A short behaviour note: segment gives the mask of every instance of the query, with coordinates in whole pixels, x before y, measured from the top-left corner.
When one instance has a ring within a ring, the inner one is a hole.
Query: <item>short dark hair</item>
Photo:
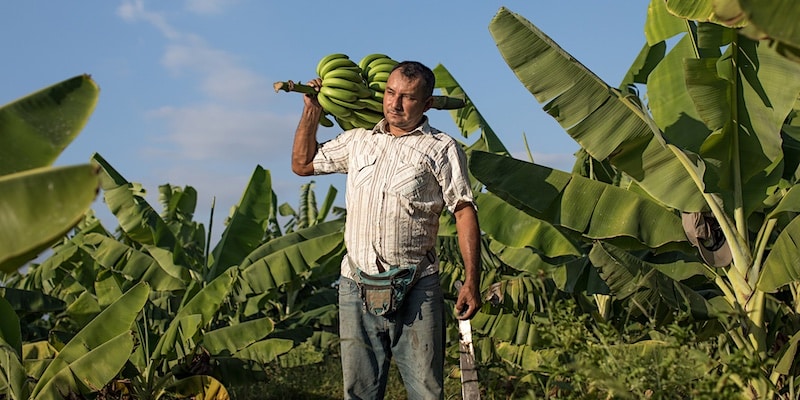
[[[401,61],[391,71],[399,70],[407,78],[417,79],[416,78],[422,79],[423,83],[423,88],[427,96],[432,96],[435,85],[435,76],[433,72],[430,68],[419,62],[415,61]]]

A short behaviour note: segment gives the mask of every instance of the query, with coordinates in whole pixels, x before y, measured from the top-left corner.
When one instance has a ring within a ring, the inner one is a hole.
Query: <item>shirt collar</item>
[[[417,126],[413,131],[407,132],[404,136],[408,135],[423,134],[430,134],[432,133],[428,118],[426,115],[424,115],[421,124]],[[388,130],[387,125],[386,119],[382,119],[373,129],[373,133],[390,134]]]

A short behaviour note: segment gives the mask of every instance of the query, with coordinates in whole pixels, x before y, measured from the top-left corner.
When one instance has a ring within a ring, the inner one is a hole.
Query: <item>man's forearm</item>
[[[473,317],[481,305],[480,287],[481,267],[480,251],[481,247],[480,231],[478,223],[477,213],[472,204],[466,203],[457,207],[455,212],[458,241],[465,268],[465,280],[460,290],[456,304],[457,319],[469,319]]]
[[[314,173],[313,166],[313,159],[317,149],[317,145],[316,134],[322,110],[317,107],[310,107],[306,106],[303,110],[301,118],[295,133],[292,154],[292,168],[293,172],[304,177]]]
[[[456,220],[456,226],[459,244],[465,269],[465,285],[479,287],[480,285],[480,234],[477,220],[477,216],[474,210],[471,206],[467,206],[467,208],[459,212],[459,216]]]

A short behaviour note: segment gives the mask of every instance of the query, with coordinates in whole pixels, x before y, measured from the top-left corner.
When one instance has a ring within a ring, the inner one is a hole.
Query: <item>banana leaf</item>
[[[40,382],[34,389],[34,393],[31,398],[35,400],[59,400],[64,398],[66,393],[77,393],[86,394],[96,392],[114,378],[124,366],[126,359],[122,359],[122,355],[130,355],[134,346],[133,336],[131,332],[122,332],[117,336],[100,344],[90,352],[79,356],[68,364],[57,370],[53,376],[47,376],[46,380]],[[44,373],[47,373],[55,365],[60,365],[57,357]]]
[[[20,323],[19,319],[12,305],[2,296],[0,296],[0,339],[2,339],[2,344],[15,353],[17,358],[21,357],[22,353],[22,343]],[[2,367],[2,363],[0,363],[0,367]]]
[[[236,280],[237,268],[229,268],[191,297],[186,299],[175,314],[164,335],[160,337],[155,349],[151,356],[154,361],[165,357],[170,358],[176,351],[185,355],[192,352],[185,350],[193,348],[192,344],[197,341],[196,334],[210,323],[217,314],[222,304],[229,296],[234,283]]]
[[[503,309],[497,309],[489,313],[483,312],[476,314],[471,321],[473,331],[483,336],[491,337],[493,340],[510,343],[516,345],[525,345],[533,347],[540,347],[546,344],[546,340],[540,335],[539,330],[543,324],[535,319],[541,317],[536,317],[525,311],[509,312]]]
[[[57,355],[56,349],[46,340],[24,343],[22,349],[22,360],[27,376],[42,376],[44,372],[52,361]],[[28,392],[32,388],[32,384],[29,385]]]
[[[702,0],[670,0],[665,3],[669,11],[677,16],[698,21],[707,21],[733,28],[740,28],[741,33],[754,40],[769,39],[768,44],[789,60],[800,63],[800,29],[796,24],[797,17],[800,13],[800,5],[794,0],[773,0],[768,2],[748,0],[724,1]]]
[[[22,353],[22,339],[20,322],[18,317],[12,306],[4,297],[0,296],[0,393],[5,393],[8,398],[16,398],[20,399],[28,397],[27,388],[28,390],[26,371],[21,361]]]
[[[102,310],[102,308],[94,295],[91,292],[87,291],[80,294],[77,299],[71,301],[65,311],[65,313],[76,325],[83,326],[89,322],[99,314]]]
[[[204,334],[201,345],[212,355],[217,355],[225,353],[233,354],[246,347],[262,339],[274,330],[274,322],[269,318],[262,318],[254,320],[248,321],[213,330]]]
[[[688,34],[681,38],[658,64],[648,76],[647,81],[647,89],[649,104],[653,119],[657,125],[663,129],[663,134],[671,143],[680,148],[699,154],[703,142],[711,133],[711,129],[704,124],[695,107],[686,86],[687,74],[684,67],[685,61],[695,58],[697,50],[694,46],[694,42]]]
[[[146,284],[140,283],[132,288],[121,298],[103,311],[76,334],[57,355],[40,377],[31,394],[31,399],[62,399],[65,393],[75,392],[86,393],[100,389],[118,373],[130,357],[133,346],[133,336],[130,328],[142,309],[149,295],[150,291]]]
[[[230,396],[227,390],[223,384],[212,376],[204,375],[196,375],[180,379],[169,385],[161,391],[162,395],[169,395],[173,398],[190,398],[194,400],[229,400]]]
[[[342,226],[340,221],[332,221],[296,232],[296,235],[285,235],[278,239],[268,242],[247,257],[252,263],[244,265],[242,272],[243,279],[249,286],[253,293],[267,293],[310,273],[312,269],[325,264],[337,265],[343,253],[343,234],[338,228]]]
[[[562,260],[557,261],[543,257],[536,249],[528,247],[518,248],[508,246],[497,240],[489,240],[489,249],[491,253],[504,263],[515,270],[534,275],[541,273],[547,273],[564,264]],[[481,227],[490,237],[494,235],[488,228]]]
[[[99,94],[99,88],[89,75],[80,75],[45,88],[5,105],[0,108],[0,176],[35,168],[50,166],[61,153],[82,130],[95,108]],[[0,192],[9,193],[5,189]]]
[[[295,347],[293,339],[273,338],[269,338],[259,341],[242,349],[234,355],[237,359],[252,360],[264,365],[276,360],[280,356],[287,353]]]
[[[260,244],[268,227],[271,209],[272,195],[271,177],[269,171],[264,170],[261,166],[257,166],[252,175],[241,199],[233,211],[230,220],[212,253],[212,260],[206,280],[211,280],[229,267],[238,264]]]
[[[792,220],[777,237],[770,252],[765,259],[757,285],[758,289],[767,292],[775,292],[779,288],[787,284],[800,281],[800,248],[800,216],[795,216]]]
[[[622,238],[628,245],[655,249],[677,243],[686,242],[680,219],[672,212],[636,193],[603,183],[512,158],[475,151],[470,160],[470,169],[475,177],[485,185],[488,190],[512,205],[534,217],[579,233],[589,240]]]
[[[478,347],[485,348],[494,348],[492,351],[502,360],[517,366],[524,371],[547,371],[551,370],[553,366],[562,364],[561,357],[563,350],[555,348],[535,348],[525,345],[517,345],[505,342],[493,343],[486,341],[481,341]],[[488,360],[486,355],[483,358]]]
[[[96,197],[98,185],[97,172],[90,164],[54,168],[44,167],[25,171],[0,177],[0,220],[0,272],[11,272],[23,265],[61,238],[82,219]]]
[[[760,208],[773,187],[777,185],[783,175],[782,162],[784,158],[781,131],[784,121],[795,104],[800,88],[800,82],[796,78],[800,73],[800,64],[792,62],[778,55],[773,49],[751,40],[741,38],[720,58],[685,59],[686,88],[700,117],[713,132],[702,144],[699,152],[712,174],[704,179],[710,191],[723,193],[727,204],[734,204],[734,199],[741,194],[746,216]],[[715,174],[718,180],[712,180]]]
[[[782,348],[776,358],[778,359],[775,369],[775,371],[784,375],[790,375],[792,371],[800,362],[800,357],[798,357],[798,350],[800,347],[800,331],[798,331],[790,338],[788,344]]]
[[[55,313],[64,310],[65,306],[64,301],[45,293],[40,290],[32,290],[20,289],[12,287],[0,287],[0,296],[8,302],[14,312],[23,316],[34,313]]]
[[[243,284],[241,295],[256,295],[248,300],[245,315],[259,311],[262,298],[272,296],[275,288],[305,279],[311,279],[310,275],[337,275],[339,270],[338,266],[343,252],[343,232],[344,220],[340,219],[325,222],[278,237],[261,245],[243,260],[240,266]]]
[[[481,194],[476,199],[479,211],[479,224],[484,232],[497,241],[514,248],[530,247],[537,250],[547,257],[572,256],[580,256],[581,252],[575,244],[556,228],[542,220],[534,218],[505,202],[495,195],[489,194]]]
[[[97,164],[102,171],[100,177],[101,187],[104,192],[104,199],[111,212],[116,216],[120,227],[133,241],[143,244],[151,244],[166,249],[174,249],[177,241],[174,235],[160,215],[145,199],[145,192],[141,185],[129,182],[101,156],[96,153],[92,156],[93,163]]]
[[[651,0],[648,6],[647,15],[647,19],[645,25],[645,32],[646,42],[648,46],[654,46],[667,40],[681,33],[686,32],[688,28],[686,20],[675,16],[668,11],[666,1],[658,0]]]
[[[738,2],[752,24],[757,26],[762,31],[767,34],[769,38],[783,42],[796,48],[800,48],[800,28],[797,23],[796,17],[800,14],[800,4],[793,0],[773,0],[769,2],[748,0],[739,0]]]
[[[133,283],[140,282],[147,282],[154,291],[172,291],[185,289],[190,276],[187,269],[170,265],[166,268],[150,255],[127,245],[111,237],[95,233],[89,233],[77,242],[85,252],[103,268],[120,273],[128,280]]]
[[[554,117],[570,136],[596,160],[609,159],[614,166],[632,178],[650,195],[667,206],[686,211],[699,211],[706,205],[703,196],[674,153],[666,146],[661,132],[639,103],[638,99],[609,86],[528,21],[502,7],[491,21],[489,28],[501,54],[514,73],[539,102],[545,104],[544,110]]]
[[[443,65],[439,64],[433,69],[436,80],[436,88],[438,88],[447,96],[462,98],[465,100],[465,106],[461,108],[450,110],[450,114],[458,127],[463,137],[467,138],[476,131],[480,129],[480,139],[467,149],[468,153],[474,150],[479,150],[508,155],[508,151],[480,113],[472,101],[455,79]]]
[[[17,399],[24,399],[29,398],[29,391],[30,387],[27,381],[28,377],[24,366],[19,358],[19,354],[14,351],[11,345],[10,345],[0,338],[0,393],[4,393],[8,398]]]
[[[697,319],[707,319],[720,316],[719,312],[702,296],[689,286],[678,281],[660,271],[658,267],[612,245],[598,241],[593,247],[589,255],[593,265],[597,268],[604,281],[609,287],[613,296],[618,299],[635,298],[636,303],[644,305],[648,304],[653,305],[663,300],[673,308],[688,311]]]

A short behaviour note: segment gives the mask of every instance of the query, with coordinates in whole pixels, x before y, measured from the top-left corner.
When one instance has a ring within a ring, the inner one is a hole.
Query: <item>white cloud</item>
[[[272,88],[263,77],[248,69],[237,64],[234,56],[224,51],[211,48],[197,38],[167,45],[162,61],[163,65],[174,73],[180,74],[186,71],[197,73],[200,77],[200,86],[203,92],[211,99],[217,101],[241,103],[251,103],[264,100],[266,95]]]
[[[187,10],[199,14],[218,14],[222,12],[225,7],[229,7],[237,2],[233,0],[186,0],[185,6]]]
[[[204,105],[184,107],[164,107],[149,114],[164,120],[168,131],[161,141],[175,146],[175,155],[182,159],[193,160],[220,160],[260,162],[266,158],[286,153],[286,149],[291,148],[293,134],[296,124],[296,116],[279,116],[261,111],[255,111],[239,108],[231,108],[217,104],[204,104]]]
[[[164,105],[148,114],[152,117],[156,117],[165,122],[166,133],[157,138],[157,144],[145,150],[146,154],[161,154],[167,148],[171,149],[170,154],[184,160],[210,160],[253,159],[290,148],[292,134],[296,125],[296,118],[281,117],[266,112],[267,94],[273,92],[271,84],[263,77],[239,63],[236,56],[223,50],[211,47],[200,36],[175,29],[161,13],[148,10],[143,0],[124,0],[118,9],[118,15],[130,22],[143,21],[155,27],[163,34],[166,41],[161,62],[168,71],[178,76],[196,79],[197,89],[205,97],[191,105]],[[229,3],[219,0],[186,0],[186,8],[196,12],[216,12]]]
[[[221,225],[231,206],[238,202],[255,165],[261,165],[272,172],[275,187],[283,201],[294,201],[293,194],[304,180],[290,173],[290,152],[298,115],[277,115],[268,111],[268,94],[275,92],[265,78],[242,64],[235,54],[210,46],[201,36],[175,28],[167,21],[166,14],[147,10],[144,0],[123,0],[117,14],[126,21],[147,23],[156,28],[165,38],[164,49],[160,61],[167,72],[195,84],[202,98],[193,98],[190,104],[165,104],[148,112],[147,117],[159,122],[141,151],[143,156],[143,167],[148,168],[150,178],[143,182],[151,191],[148,199],[153,205],[157,199],[157,186],[166,183],[181,186],[190,185],[199,192],[196,221],[206,223],[212,197],[216,197],[215,236],[223,229]],[[200,14],[216,14],[231,3],[221,0],[187,0],[184,4],[187,11]]]
[[[144,0],[124,0],[118,8],[117,13],[120,17],[129,22],[145,21],[155,27],[166,37],[170,39],[175,39],[179,37],[180,33],[171,27],[167,22],[165,18],[162,14],[152,12],[145,10],[144,4]]]

